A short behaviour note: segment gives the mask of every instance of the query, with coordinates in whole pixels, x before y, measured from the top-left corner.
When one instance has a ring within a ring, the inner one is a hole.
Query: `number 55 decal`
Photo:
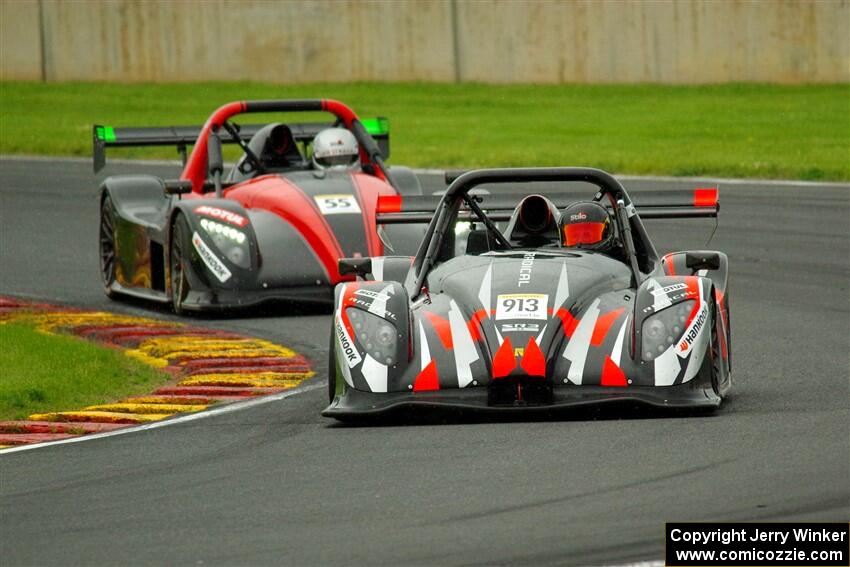
[[[544,294],[504,294],[497,297],[497,307],[496,320],[509,319],[528,319],[547,320],[548,295]]]
[[[326,195],[316,195],[314,198],[320,210],[323,215],[354,213],[361,213],[358,203],[354,195],[340,194],[330,194]]]

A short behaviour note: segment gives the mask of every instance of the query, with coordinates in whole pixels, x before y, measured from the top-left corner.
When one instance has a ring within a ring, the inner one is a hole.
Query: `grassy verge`
[[[461,167],[539,165],[582,165],[599,167],[619,173],[850,180],[850,85],[722,85],[700,86],[624,85],[526,85],[364,84],[278,85],[245,83],[155,84],[30,83],[6,82],[1,84],[0,153],[16,153],[89,156],[91,125],[138,126],[199,124],[222,102],[243,99],[314,97],[336,98],[349,104],[362,116],[387,115],[392,121],[392,163],[423,167]],[[113,151],[127,157],[176,157],[174,148]]]
[[[123,355],[117,351],[92,344],[75,337],[47,334],[37,331],[30,323],[12,322],[0,326],[0,419],[23,419],[31,413],[80,409],[86,406],[110,401],[130,395],[150,393],[157,385],[168,382],[169,376]]]

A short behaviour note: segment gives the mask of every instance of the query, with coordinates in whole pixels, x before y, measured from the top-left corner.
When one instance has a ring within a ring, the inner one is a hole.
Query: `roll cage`
[[[387,171],[379,145],[367,131],[353,110],[341,102],[329,99],[302,99],[298,100],[268,100],[231,102],[220,107],[214,112],[203,126],[179,179],[192,182],[192,192],[201,193],[206,180],[208,157],[208,141],[210,136],[229,136],[245,150],[246,146],[234,126],[229,121],[235,115],[253,113],[323,111],[333,114],[339,123],[351,131],[360,146],[360,159],[362,168],[392,185],[392,181]]]
[[[598,202],[606,197],[613,210],[614,221],[621,236],[627,263],[633,274],[633,284],[636,288],[644,278],[640,266],[644,267],[643,273],[650,273],[655,267],[660,259],[626,190],[613,176],[599,169],[587,168],[561,167],[557,168],[514,168],[474,170],[461,174],[450,184],[436,208],[413,262],[413,275],[408,292],[412,300],[420,295],[429,272],[439,261],[444,238],[452,232],[462,205],[466,205],[471,212],[470,217],[480,221],[492,235],[495,241],[505,249],[509,250],[513,247],[496,225],[479,206],[480,198],[469,192],[476,187],[483,184],[497,184],[535,182],[584,182],[593,184],[599,189],[592,199]]]

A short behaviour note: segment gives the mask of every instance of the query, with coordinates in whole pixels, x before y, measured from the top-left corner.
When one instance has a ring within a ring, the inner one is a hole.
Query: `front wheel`
[[[185,314],[184,302],[191,289],[186,273],[189,261],[189,255],[187,246],[188,226],[186,221],[182,214],[178,214],[172,226],[169,260],[170,276],[170,290],[172,306],[175,313],[179,315]]]
[[[116,227],[117,213],[110,195],[105,195],[102,201],[100,213],[99,240],[100,272],[105,294],[112,299],[115,295],[113,287],[116,281],[117,251],[116,242]]]
[[[335,341],[334,331],[333,327],[330,334],[328,363],[328,391],[329,403],[332,403],[336,394],[336,359],[334,351]]]

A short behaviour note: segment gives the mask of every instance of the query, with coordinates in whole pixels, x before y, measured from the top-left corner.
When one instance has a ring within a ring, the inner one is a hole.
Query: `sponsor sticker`
[[[346,194],[329,194],[325,195],[316,195],[314,198],[320,211],[324,215],[355,213],[360,214],[361,210],[357,201],[354,195]]]
[[[526,284],[530,283],[536,252],[529,252],[524,254],[521,262],[517,287],[521,287]]]
[[[354,291],[354,294],[363,297],[369,298],[375,300],[382,300],[387,301],[391,299],[390,295],[385,293],[376,292],[372,290],[364,289],[359,289]]]
[[[192,239],[193,245],[203,262],[214,276],[223,283],[227,281],[232,275],[230,271],[202,239],[198,233],[194,232]]]
[[[704,304],[699,313],[686,331],[676,350],[678,355],[683,358],[687,356],[690,351],[695,340],[698,336],[707,319],[708,313],[708,307]]]
[[[500,329],[502,333],[519,332],[527,332],[538,333],[540,329],[540,325],[537,323],[508,323],[501,325]]]
[[[336,323],[336,333],[342,353],[350,369],[356,366],[363,360],[355,347],[351,338],[338,316]]]
[[[651,294],[656,297],[661,296],[665,296],[669,293],[679,290],[687,288],[687,285],[683,283],[676,283],[659,289],[655,289],[651,290]]]
[[[248,223],[248,219],[241,215],[227,210],[206,205],[195,207],[194,213],[222,220],[230,224],[242,227],[246,226]]]
[[[515,319],[522,319],[547,320],[548,295],[544,294],[502,294],[497,297],[497,305],[496,320]]]

